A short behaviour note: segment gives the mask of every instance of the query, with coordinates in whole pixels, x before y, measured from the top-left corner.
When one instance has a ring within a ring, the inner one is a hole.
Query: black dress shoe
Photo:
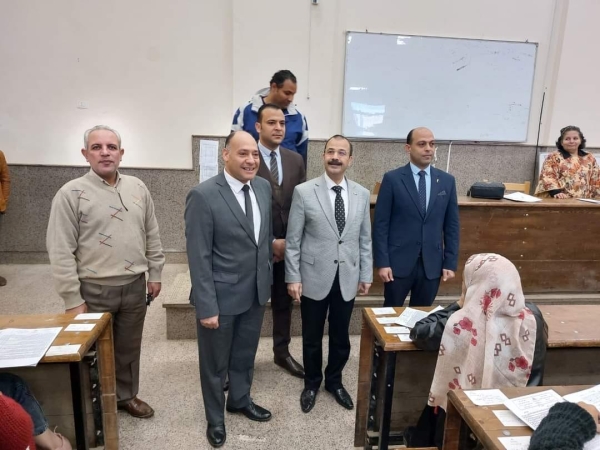
[[[215,448],[222,447],[226,440],[226,433],[224,425],[220,425],[214,426],[208,425],[206,435],[210,445]]]
[[[327,391],[331,393],[334,397],[338,404],[351,411],[354,407],[353,402],[349,394],[343,386],[336,389],[332,389],[326,388]]]
[[[291,355],[283,359],[275,357],[274,360],[275,364],[281,367],[294,376],[300,378],[304,379],[305,373],[304,369]]]
[[[264,422],[271,420],[271,413],[267,410],[259,406],[252,402],[250,404],[243,408],[232,408],[228,406],[226,408],[227,411],[231,413],[241,413],[251,420],[255,421]]]
[[[316,390],[305,388],[301,394],[300,401],[302,412],[306,413],[310,412],[313,408],[315,404],[317,394]]]

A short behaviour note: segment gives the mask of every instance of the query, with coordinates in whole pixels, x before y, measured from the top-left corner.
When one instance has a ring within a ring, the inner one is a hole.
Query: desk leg
[[[380,425],[378,450],[388,450],[390,429],[391,414],[393,397],[396,362],[396,352],[384,352],[384,380],[385,384],[384,391],[385,392],[383,401],[382,414]]]
[[[114,355],[112,320],[110,321],[102,332],[97,342],[97,346],[99,370],[99,377],[101,392],[101,400],[104,434],[104,445],[105,450],[117,450],[119,446],[117,411],[116,386]]]
[[[383,350],[375,343],[373,343],[372,348],[370,379],[370,385],[367,414],[366,427],[364,441],[365,442],[364,449],[367,450],[371,450],[372,446],[368,436],[369,432],[375,430],[375,419],[377,403],[377,390],[378,386],[377,379],[377,370],[379,366],[380,358],[380,354]]]
[[[74,362],[69,364],[70,370],[71,391],[72,395],[73,409],[76,439],[76,446],[78,450],[89,450],[89,444],[87,439],[86,416],[82,379],[82,362]]]

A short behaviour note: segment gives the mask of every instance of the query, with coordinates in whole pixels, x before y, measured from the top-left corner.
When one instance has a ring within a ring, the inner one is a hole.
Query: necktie
[[[243,186],[242,190],[244,191],[245,205],[245,212],[250,224],[252,231],[254,231],[254,227],[253,212],[251,199],[249,191],[250,187],[250,186],[246,184],[246,185]]]
[[[273,181],[277,184],[279,184],[279,175],[277,161],[277,155],[275,151],[270,152],[270,170]]]
[[[419,172],[419,189],[418,187],[419,195],[420,205],[423,215],[425,215],[427,206],[426,203],[426,182],[425,178],[426,172],[422,170],[420,171]]]
[[[332,189],[336,192],[335,203],[335,218],[339,233],[341,235],[344,229],[345,225],[345,209],[343,199],[341,194],[342,188],[341,186],[333,186]]]

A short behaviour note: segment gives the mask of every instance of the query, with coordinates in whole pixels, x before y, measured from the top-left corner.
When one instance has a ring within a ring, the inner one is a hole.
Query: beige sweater
[[[65,303],[65,308],[69,309],[80,305],[84,302],[80,293],[80,280],[102,285],[117,286],[128,284],[147,271],[151,282],[160,282],[165,259],[162,250],[153,201],[147,188],[142,181],[134,177],[118,174],[116,186],[111,186],[91,170],[88,174],[67,183],[59,190],[53,200],[47,232],[47,248],[57,291]]]

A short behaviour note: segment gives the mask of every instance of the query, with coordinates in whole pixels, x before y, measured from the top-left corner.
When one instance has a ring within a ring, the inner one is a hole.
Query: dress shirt
[[[344,205],[345,218],[347,221],[348,215],[348,202],[349,204],[348,195],[348,185],[345,176],[341,183],[339,184],[342,188],[341,194]],[[337,185],[334,181],[330,179],[325,172],[325,177],[330,199],[332,208],[335,214],[335,206],[336,192],[332,188]]]
[[[242,191],[244,184],[248,184],[250,187],[249,191],[252,204],[254,232],[256,242],[258,242],[261,224],[261,216],[259,207],[256,198],[256,196],[250,183],[243,183],[230,175],[225,169],[224,173],[227,183],[228,183],[242,210],[245,215],[245,198],[243,190]]]
[[[425,176],[426,192],[426,207],[428,208],[429,203],[430,199],[431,185],[431,176],[430,172],[431,166],[427,166],[425,169],[421,169],[415,166],[411,161],[410,166],[418,193],[419,187],[419,182],[420,178],[419,171],[424,170],[426,174]]]
[[[266,164],[270,172],[271,150],[267,148],[259,141],[258,143],[258,147]],[[281,154],[279,150],[279,145],[275,150],[278,170],[278,185],[282,186],[281,185],[283,181],[283,171],[282,167]]]

